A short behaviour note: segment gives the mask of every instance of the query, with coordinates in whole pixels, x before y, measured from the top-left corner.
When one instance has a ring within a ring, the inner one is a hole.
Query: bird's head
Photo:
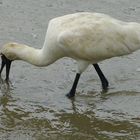
[[[16,43],[7,43],[9,44],[5,44],[0,51],[1,59],[2,60],[1,64],[0,75],[2,72],[4,67],[6,66],[6,80],[10,79],[9,78],[9,74],[10,70],[11,62],[18,59],[18,58],[17,54],[15,50],[19,49],[18,48],[18,44]]]

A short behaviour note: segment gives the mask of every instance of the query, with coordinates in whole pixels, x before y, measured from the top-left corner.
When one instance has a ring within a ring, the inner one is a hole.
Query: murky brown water
[[[76,65],[73,60],[65,58],[46,68],[37,68],[26,63],[18,61],[13,63],[10,78],[11,81],[8,86],[3,80],[4,74],[0,80],[0,139],[5,140],[86,140],[140,140],[140,73],[136,70],[140,68],[139,59],[140,61],[139,51],[128,57],[120,58],[116,58],[101,63],[100,65],[110,83],[110,90],[106,93],[102,93],[99,79],[93,68],[90,66],[82,76],[79,83],[75,99],[71,100],[66,98],[65,95],[71,87],[75,75]],[[95,11],[107,13],[121,19],[139,21],[140,17],[140,6],[138,0],[105,0],[101,1],[95,0],[72,0],[46,0],[31,1],[25,0],[21,1],[17,0],[0,0],[0,44],[13,40],[20,42],[39,48],[43,43],[44,37],[46,30],[48,20],[53,17],[77,11]]]

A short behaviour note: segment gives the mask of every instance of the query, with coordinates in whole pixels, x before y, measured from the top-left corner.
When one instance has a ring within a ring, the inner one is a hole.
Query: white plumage
[[[78,65],[78,72],[79,77],[75,78],[75,82],[73,85],[72,89],[68,95],[70,97],[75,95],[71,92],[75,93],[76,87],[81,73],[86,69],[89,64],[93,64],[101,80],[103,88],[105,89],[108,87],[108,83],[105,77],[101,71],[97,63],[103,60],[113,57],[129,54],[136,50],[140,48],[140,24],[133,22],[124,22],[113,18],[107,15],[99,13],[93,13],[83,12],[81,13],[77,13],[63,16],[52,19],[49,23],[44,44],[42,49],[35,49],[28,46],[16,43],[9,43],[5,45],[1,50],[1,54],[3,54],[7,59],[12,60],[23,60],[37,66],[46,66],[50,64],[63,57],[68,57],[72,58],[76,60]]]

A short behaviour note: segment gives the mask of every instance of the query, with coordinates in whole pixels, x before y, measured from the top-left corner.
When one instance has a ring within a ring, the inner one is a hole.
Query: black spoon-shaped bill
[[[11,64],[12,61],[6,58],[5,55],[1,54],[1,58],[2,62],[1,64],[0,75],[2,73],[3,69],[5,66],[6,64],[6,79],[4,80],[8,81],[9,80],[9,76]]]

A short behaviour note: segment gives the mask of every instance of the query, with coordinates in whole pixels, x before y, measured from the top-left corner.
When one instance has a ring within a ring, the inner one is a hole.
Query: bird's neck
[[[33,65],[41,67],[46,66],[51,64],[59,58],[57,58],[53,57],[51,53],[47,51],[44,52],[43,48],[41,49],[36,49],[32,47],[26,46],[22,48],[21,46],[20,51],[19,50],[17,54],[20,61],[21,60],[22,60],[27,62]]]

